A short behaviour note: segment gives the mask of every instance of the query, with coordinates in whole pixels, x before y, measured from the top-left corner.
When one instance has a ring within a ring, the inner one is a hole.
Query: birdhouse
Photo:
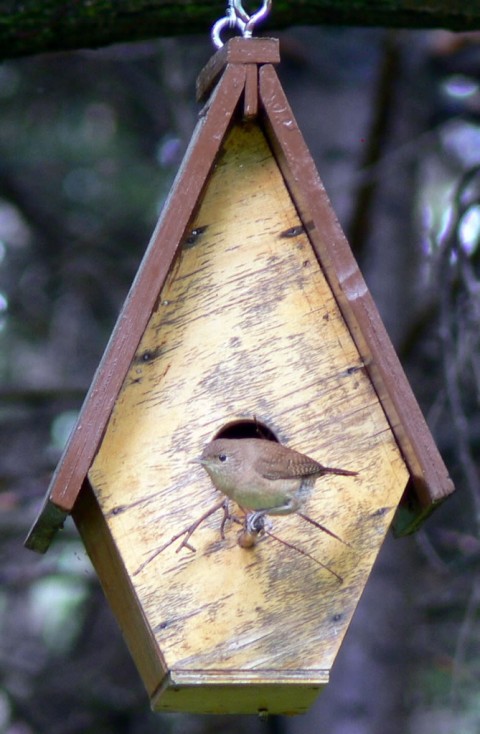
[[[295,713],[305,711],[323,687],[388,528],[393,521],[398,534],[410,533],[453,487],[332,208],[277,77],[278,44],[277,40],[233,38],[213,57],[198,79],[198,96],[204,103],[192,141],[39,515],[27,540],[27,547],[44,552],[68,513],[72,514],[147,689],[154,711]],[[271,517],[261,540],[248,549],[237,542],[238,525],[223,513],[223,499],[200,466],[191,463],[207,442],[217,437],[259,437],[278,441],[328,465],[356,472],[355,476],[320,477],[302,513]]]

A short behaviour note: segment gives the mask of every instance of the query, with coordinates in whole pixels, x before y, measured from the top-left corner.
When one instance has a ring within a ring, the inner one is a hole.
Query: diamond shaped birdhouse
[[[453,488],[364,281],[338,223],[274,70],[279,58],[276,40],[234,38],[215,55],[199,77],[199,96],[205,104],[185,158],[37,520],[27,540],[28,547],[44,552],[67,514],[72,514],[156,710],[222,713],[292,713],[305,711],[325,683],[387,530],[393,521],[400,535],[411,531]],[[242,509],[219,493],[194,457],[214,438],[271,440],[289,446],[328,466],[339,467],[352,474],[320,476],[300,512],[267,516],[252,544],[238,541],[248,533]]]

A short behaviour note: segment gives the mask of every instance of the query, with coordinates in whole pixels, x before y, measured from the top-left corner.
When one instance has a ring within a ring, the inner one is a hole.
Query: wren
[[[324,466],[315,460],[290,448],[270,440],[254,438],[243,439],[215,439],[206,445],[201,455],[197,460],[207,472],[216,488],[228,497],[232,499],[244,510],[254,511],[257,516],[266,514],[279,515],[294,513],[300,510],[306,501],[317,479],[327,474],[347,476],[355,476],[358,472]]]

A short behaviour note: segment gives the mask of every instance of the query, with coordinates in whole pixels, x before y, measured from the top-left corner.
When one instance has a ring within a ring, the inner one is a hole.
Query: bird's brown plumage
[[[275,442],[262,439],[249,438],[245,439],[215,439],[206,446],[199,460],[209,475],[216,488],[233,499],[243,508],[277,514],[286,514],[297,511],[305,501],[317,478],[325,474],[335,474],[347,476],[355,476],[356,472],[324,466],[308,456]]]

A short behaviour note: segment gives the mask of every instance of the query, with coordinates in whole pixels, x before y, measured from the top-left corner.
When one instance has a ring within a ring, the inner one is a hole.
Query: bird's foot
[[[267,516],[266,510],[261,510],[253,512],[247,514],[245,518],[245,530],[252,533],[261,534],[267,529],[267,530],[271,528],[272,524],[271,520]]]
[[[244,548],[251,548],[255,546],[261,538],[264,533],[268,533],[273,524],[266,515],[266,511],[254,511],[256,512],[247,513],[245,517],[242,530],[238,533],[237,541],[240,546]]]

